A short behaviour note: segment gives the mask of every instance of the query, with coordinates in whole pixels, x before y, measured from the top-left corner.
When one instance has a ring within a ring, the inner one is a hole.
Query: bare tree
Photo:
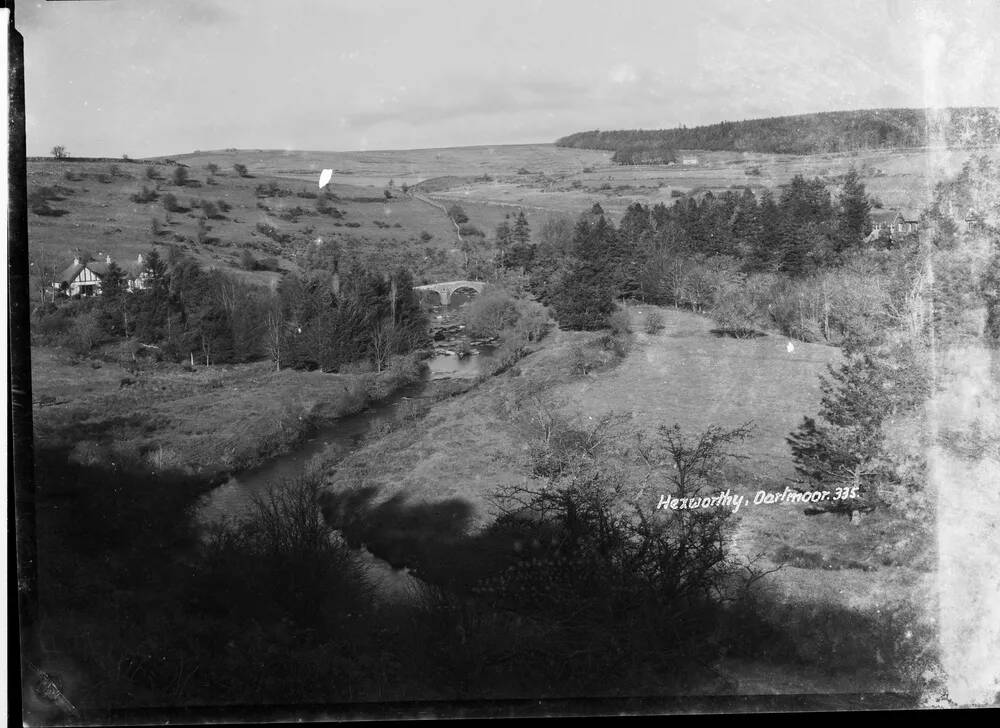
[[[275,363],[276,371],[280,371],[286,325],[284,315],[280,305],[276,305],[270,307],[265,317],[266,335],[266,347],[271,360]]]

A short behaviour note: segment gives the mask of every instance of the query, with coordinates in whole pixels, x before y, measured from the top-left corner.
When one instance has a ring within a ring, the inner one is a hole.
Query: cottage
[[[874,230],[886,230],[891,233],[907,233],[916,231],[919,227],[919,214],[911,210],[896,211],[892,210],[878,210],[870,214]]]
[[[919,213],[911,210],[876,210],[871,213],[872,231],[867,240],[872,241],[884,234],[892,236],[916,232],[919,228]]]
[[[72,265],[67,268],[51,286],[68,296],[92,296],[101,294],[102,279],[107,275],[112,259],[108,254],[103,262],[95,261],[81,262],[79,256],[75,257]],[[147,287],[150,273],[146,269],[142,255],[140,253],[136,261],[122,268],[128,291],[141,290]]]
[[[697,157],[690,156],[682,157],[682,166],[696,166],[700,163]]]

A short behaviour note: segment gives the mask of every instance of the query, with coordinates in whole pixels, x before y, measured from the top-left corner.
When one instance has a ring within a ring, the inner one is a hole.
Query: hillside
[[[346,264],[353,260],[381,267],[405,266],[419,278],[434,280],[453,278],[460,272],[463,260],[452,223],[440,210],[395,189],[387,199],[384,186],[331,184],[322,192],[314,179],[281,179],[251,170],[245,178],[234,172],[232,161],[212,174],[201,164],[185,165],[174,160],[120,161],[32,160],[28,165],[29,243],[32,268],[32,299],[70,264],[77,251],[96,257],[108,255],[125,264],[154,247],[174,246],[206,266],[234,270],[268,285],[283,271],[301,270],[309,245],[336,243]],[[187,172],[187,180],[181,185],[173,177],[178,168]],[[170,195],[177,200],[173,212],[165,206]],[[248,265],[248,254],[257,264]]]
[[[953,108],[941,110],[911,109],[883,109],[831,112],[738,121],[727,121],[712,125],[662,130],[642,130],[584,131],[566,136],[556,142],[557,146],[613,151],[621,155],[641,156],[645,149],[658,161],[672,161],[664,150],[695,149],[700,150],[795,154],[813,154],[877,149],[922,147],[941,139],[950,147],[971,147],[997,144],[1000,140],[1000,125],[997,108]]]

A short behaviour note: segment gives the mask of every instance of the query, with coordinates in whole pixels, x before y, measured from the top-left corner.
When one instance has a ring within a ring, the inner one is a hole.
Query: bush
[[[188,208],[183,208],[180,204],[177,197],[171,193],[167,193],[162,200],[162,204],[165,210],[169,212],[181,212],[186,210]]]
[[[609,315],[607,321],[607,326],[611,329],[613,334],[618,335],[628,335],[630,332],[630,315],[627,309],[621,308],[616,308],[616,310]]]
[[[245,270],[250,271],[254,271],[258,269],[258,262],[251,252],[245,249],[240,252],[240,266]]]
[[[248,170],[245,164],[237,163],[233,165],[234,172],[235,171],[239,177],[244,178],[249,177]]]
[[[482,237],[486,237],[482,230],[475,226],[470,224],[461,224],[459,227],[459,234],[463,236]]]
[[[224,219],[224,217],[214,202],[207,200],[203,200],[200,205],[203,215],[208,219]]]
[[[137,203],[143,204],[155,201],[159,196],[156,190],[143,185],[142,190],[130,196],[130,200]]]
[[[186,167],[182,166],[178,166],[173,169],[172,178],[173,183],[177,186],[185,186],[188,182],[188,171]]]
[[[434,236],[430,233],[426,231],[421,231],[419,237],[421,241],[425,243],[430,241]]]
[[[469,219],[464,210],[458,204],[452,204],[447,210],[447,214],[455,223],[460,225],[468,222]]]
[[[659,311],[650,311],[646,316],[644,322],[644,328],[646,333],[652,335],[658,334],[665,328],[663,316]]]
[[[349,617],[370,605],[371,593],[364,580],[360,566],[351,558],[349,550],[333,533],[321,515],[322,477],[316,473],[308,473],[276,485],[262,496],[255,496],[249,517],[240,522],[223,524],[212,529],[200,558],[194,586],[201,599],[201,608],[210,613],[225,615],[237,625],[276,625],[284,618],[299,630],[313,629],[328,640]]]
[[[676,428],[661,427],[654,439],[620,430],[623,420],[609,415],[585,426],[567,420],[545,402],[515,410],[514,418],[534,441],[529,457],[533,471],[547,481],[541,485],[512,485],[496,493],[500,516],[487,532],[526,544],[512,565],[480,583],[476,593],[493,608],[506,609],[545,625],[544,634],[569,639],[551,658],[557,662],[582,653],[590,671],[599,663],[602,677],[633,664],[666,664],[710,653],[724,603],[761,575],[748,564],[741,567],[731,555],[727,525],[732,513],[726,509],[657,510],[657,497],[699,498],[717,491],[731,447],[746,437],[749,425],[728,431],[714,426],[691,438]],[[635,502],[630,455],[623,443],[637,442],[640,459],[656,486],[649,504]]]
[[[520,315],[518,310],[517,303],[511,295],[501,289],[487,289],[484,293],[473,299],[467,306],[464,317],[467,334],[474,337],[494,338],[500,335],[502,330],[516,323]]]

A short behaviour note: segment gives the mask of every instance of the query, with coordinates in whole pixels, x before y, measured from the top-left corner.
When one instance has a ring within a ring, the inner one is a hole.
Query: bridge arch
[[[474,291],[478,294],[482,293],[486,286],[485,282],[461,280],[415,286],[413,290],[420,291],[432,291],[438,294],[440,299],[441,305],[448,305],[454,293],[460,290],[467,289]]]

